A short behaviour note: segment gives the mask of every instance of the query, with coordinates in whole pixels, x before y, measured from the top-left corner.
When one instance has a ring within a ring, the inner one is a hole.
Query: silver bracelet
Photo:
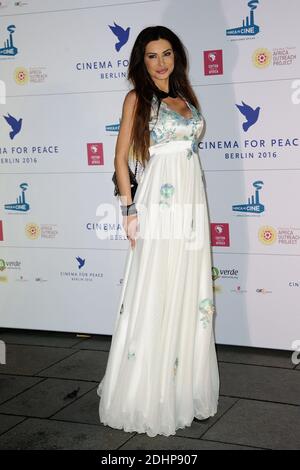
[[[122,215],[126,216],[130,215],[137,214],[137,210],[135,204],[136,203],[133,203],[129,205],[121,205],[121,207]]]

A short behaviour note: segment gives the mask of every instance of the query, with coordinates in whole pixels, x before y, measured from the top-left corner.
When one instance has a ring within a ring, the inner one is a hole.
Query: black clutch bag
[[[135,172],[136,173],[133,173],[129,165],[128,166],[130,182],[131,190],[131,196],[133,202],[134,198],[138,185],[138,183],[136,179],[137,167],[137,165],[138,163],[136,159]],[[117,182],[116,173],[115,171],[112,178],[112,180],[115,186],[114,191],[114,195],[116,196],[120,196],[120,194]]]

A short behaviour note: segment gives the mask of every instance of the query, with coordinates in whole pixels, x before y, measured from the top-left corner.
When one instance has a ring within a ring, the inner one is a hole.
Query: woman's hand
[[[135,238],[137,230],[138,223],[138,219],[137,214],[131,214],[133,215],[123,216],[123,226],[126,233],[128,239],[130,240],[131,246],[133,249],[135,246],[136,242]]]

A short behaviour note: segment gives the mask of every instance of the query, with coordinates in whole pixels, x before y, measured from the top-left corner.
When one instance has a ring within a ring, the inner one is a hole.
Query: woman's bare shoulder
[[[123,107],[124,105],[125,112],[126,110],[130,111],[133,111],[135,107],[137,100],[137,94],[135,90],[133,89],[128,92],[125,97]]]

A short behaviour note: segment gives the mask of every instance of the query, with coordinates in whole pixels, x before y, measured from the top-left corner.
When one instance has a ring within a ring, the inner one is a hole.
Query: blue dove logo
[[[79,263],[78,268],[81,269],[85,264],[85,259],[83,259],[78,256],[77,258],[76,256],[76,259],[78,262]]]
[[[18,134],[20,132],[22,124],[22,118],[18,120],[12,116],[8,113],[8,116],[3,116],[9,125],[12,129],[9,134],[11,139],[13,139],[17,133]]]
[[[109,25],[109,27],[113,33],[118,39],[118,41],[115,45],[115,48],[117,52],[119,52],[122,46],[126,44],[128,40],[129,36],[130,27],[129,27],[125,30],[114,22],[114,26]]]
[[[241,113],[245,116],[246,120],[242,125],[244,131],[247,132],[248,129],[257,122],[260,110],[260,106],[255,109],[248,105],[242,101],[242,105],[235,104]]]

